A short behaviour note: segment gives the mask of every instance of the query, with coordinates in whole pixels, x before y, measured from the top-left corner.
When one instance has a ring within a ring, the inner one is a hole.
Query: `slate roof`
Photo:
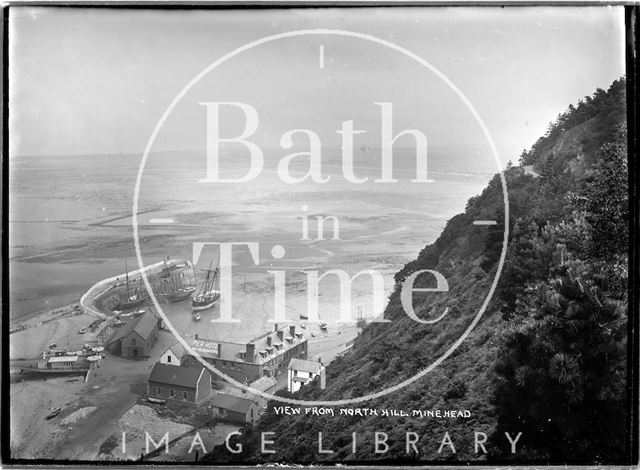
[[[131,320],[121,327],[117,329],[107,341],[107,345],[110,345],[119,340],[127,336],[130,332],[134,331],[146,341],[151,335],[157,326],[157,319],[148,309],[145,313]]]
[[[179,359],[180,359],[185,355],[186,351],[185,347],[179,342],[178,342],[173,345],[166,351],[165,350],[165,355],[169,350]]]
[[[195,389],[199,379],[203,372],[203,368],[186,367],[168,364],[156,363],[153,368],[147,381],[169,385],[175,385],[183,387]]]
[[[236,397],[220,393],[218,393],[214,398],[212,402],[212,407],[222,408],[228,410],[245,414],[252,406],[258,406],[251,400],[239,397]]]
[[[250,341],[255,347],[254,358],[242,357],[242,353],[246,352],[246,343],[228,342],[204,339],[200,338],[193,341],[192,345],[192,349],[198,352],[202,358],[210,358],[236,362],[241,362],[257,364],[264,364],[276,357],[282,355],[287,351],[302,343],[306,342],[307,338],[301,333],[297,331],[292,335],[289,327],[284,326],[276,331],[268,332]],[[278,331],[282,335],[283,339],[278,336]],[[218,348],[219,348],[220,353],[218,356]]]
[[[311,361],[302,359],[292,358],[288,366],[288,369],[312,373],[314,374],[319,372],[322,366],[321,362],[315,361]]]

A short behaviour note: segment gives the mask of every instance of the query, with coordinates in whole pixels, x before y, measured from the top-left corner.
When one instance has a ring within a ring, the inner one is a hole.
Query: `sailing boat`
[[[165,300],[169,302],[178,302],[188,299],[196,290],[196,286],[192,284],[184,285],[184,273],[181,273],[177,276],[171,276],[168,278],[163,279],[163,295]],[[165,270],[166,266],[166,260],[165,263]]]
[[[126,258],[125,259],[125,265],[126,287],[126,296],[124,300],[120,299],[120,304],[119,302],[113,310],[130,310],[138,307],[142,305],[149,299],[148,295],[141,295],[138,287],[132,292],[129,279]],[[146,294],[146,290],[144,293]]]
[[[192,310],[194,313],[194,319],[199,319],[199,315],[197,312],[213,307],[217,303],[220,298],[220,292],[214,288],[219,268],[219,258],[218,263],[214,271],[211,270],[211,263],[207,272],[206,278],[198,291],[192,301]]]

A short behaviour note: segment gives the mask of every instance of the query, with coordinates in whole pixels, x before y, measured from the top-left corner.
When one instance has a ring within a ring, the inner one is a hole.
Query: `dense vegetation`
[[[424,249],[396,275],[397,286],[416,270],[434,269],[446,276],[451,290],[446,294],[414,295],[413,305],[420,318],[436,318],[448,306],[449,314],[433,325],[417,324],[402,311],[399,287],[391,296],[384,316],[393,322],[368,325],[355,342],[352,353],[331,363],[327,370],[327,389],[321,390],[317,381],[303,388],[294,398],[306,400],[341,400],[376,392],[413,376],[443,354],[467,327],[485,298],[500,262],[504,224],[509,223],[510,238],[499,285],[481,321],[456,351],[429,374],[398,391],[367,402],[347,406],[409,410],[471,410],[470,418],[445,418],[362,416],[277,416],[271,412],[243,435],[244,454],[234,456],[221,447],[208,456],[210,460],[256,462],[267,460],[290,462],[415,460],[455,462],[472,460],[603,463],[624,461],[627,455],[625,394],[626,372],[628,207],[624,80],[615,81],[607,92],[600,90],[558,117],[545,136],[521,156],[521,165],[532,165],[539,178],[515,166],[505,171],[511,208],[506,221],[500,177],[494,177],[482,194],[469,200],[465,212],[452,218],[437,241]],[[260,454],[260,432],[272,431],[276,454]],[[373,435],[377,430],[388,433],[389,452],[374,453]],[[417,432],[419,453],[405,451],[405,432]],[[489,436],[485,452],[474,452],[474,431]],[[504,433],[523,433],[515,456]],[[475,219],[497,219],[499,224],[491,228],[472,225]],[[333,450],[333,454],[318,454],[317,433],[323,432],[323,448]],[[445,431],[449,433],[457,452],[446,446],[439,452]],[[429,287],[433,277],[420,275],[415,287]],[[351,432],[357,432],[362,443],[352,452]]]

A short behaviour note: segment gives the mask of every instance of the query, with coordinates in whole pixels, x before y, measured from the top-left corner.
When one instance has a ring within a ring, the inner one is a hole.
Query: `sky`
[[[11,7],[9,31],[10,155],[142,154],[156,124],[176,95],[202,70],[229,52],[248,43],[274,34],[305,29],[335,29],[375,36],[407,50],[428,62],[460,90],[477,111],[493,138],[502,161],[516,160],[523,149],[530,147],[560,111],[624,74],[624,16],[622,7],[494,7],[242,10],[139,10]],[[367,132],[357,136],[355,146],[378,148],[381,134],[381,102],[392,103],[394,134],[406,129],[418,129],[428,137],[430,151],[475,153],[490,160],[489,146],[481,128],[462,100],[434,72],[396,50],[359,38],[327,34],[290,37],[259,45],[228,60],[198,81],[170,113],[153,146],[153,150],[205,149],[207,126],[205,102],[241,102],[251,105],[259,116],[259,128],[251,139],[265,148],[279,148],[281,135],[292,129],[313,129],[326,148],[340,148],[340,123],[353,119],[355,128]],[[225,106],[221,112],[221,136],[239,135],[246,119],[239,107]],[[303,134],[294,137],[294,147],[309,145]],[[403,137],[397,145],[412,146],[411,137]]]

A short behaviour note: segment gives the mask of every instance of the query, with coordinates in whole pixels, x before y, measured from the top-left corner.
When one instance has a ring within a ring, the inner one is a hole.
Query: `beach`
[[[285,323],[292,324],[309,339],[309,357],[327,363],[346,349],[359,332],[354,322],[358,316],[369,321],[383,313],[374,300],[372,277],[357,273],[374,270],[383,279],[382,306],[394,287],[394,274],[440,233],[447,220],[487,183],[487,176],[440,173],[441,182],[426,188],[408,185],[399,187],[369,186],[354,190],[339,182],[327,189],[302,185],[294,187],[278,184],[273,172],[264,171],[260,180],[249,186],[235,185],[224,187],[194,184],[201,169],[198,154],[188,155],[190,166],[170,152],[150,161],[142,182],[138,204],[138,237],[143,265],[155,264],[167,258],[194,260],[194,245],[203,245],[193,270],[201,283],[207,268],[220,257],[219,244],[234,244],[230,263],[232,296],[229,300],[234,323],[220,322],[220,305],[203,312],[200,322],[192,319],[188,302],[160,303],[160,311],[151,307],[167,323],[148,361],[132,361],[108,355],[101,367],[84,379],[68,383],[63,377],[20,381],[11,384],[12,450],[16,456],[59,458],[99,458],[101,445],[118,431],[118,422],[142,395],[150,368],[164,350],[179,340],[169,329],[170,325],[188,344],[196,337],[222,341],[246,342],[275,328],[279,299],[276,294],[276,273],[283,275]],[[34,361],[53,343],[68,350],[99,342],[96,336],[104,319],[78,309],[80,297],[96,282],[115,276],[140,267],[135,255],[131,213],[137,159],[133,156],[29,157],[12,160],[10,214],[10,348],[12,361]],[[325,329],[300,317],[308,316],[309,289],[314,273],[319,276],[317,304],[320,320],[330,325]],[[49,421],[40,426],[49,407],[63,406],[62,419],[78,411],[73,423],[60,427]],[[352,280],[349,299],[341,295],[338,275],[322,275],[331,270],[345,272]],[[344,308],[350,309],[353,322],[339,323]],[[320,231],[319,218],[325,221]]]

